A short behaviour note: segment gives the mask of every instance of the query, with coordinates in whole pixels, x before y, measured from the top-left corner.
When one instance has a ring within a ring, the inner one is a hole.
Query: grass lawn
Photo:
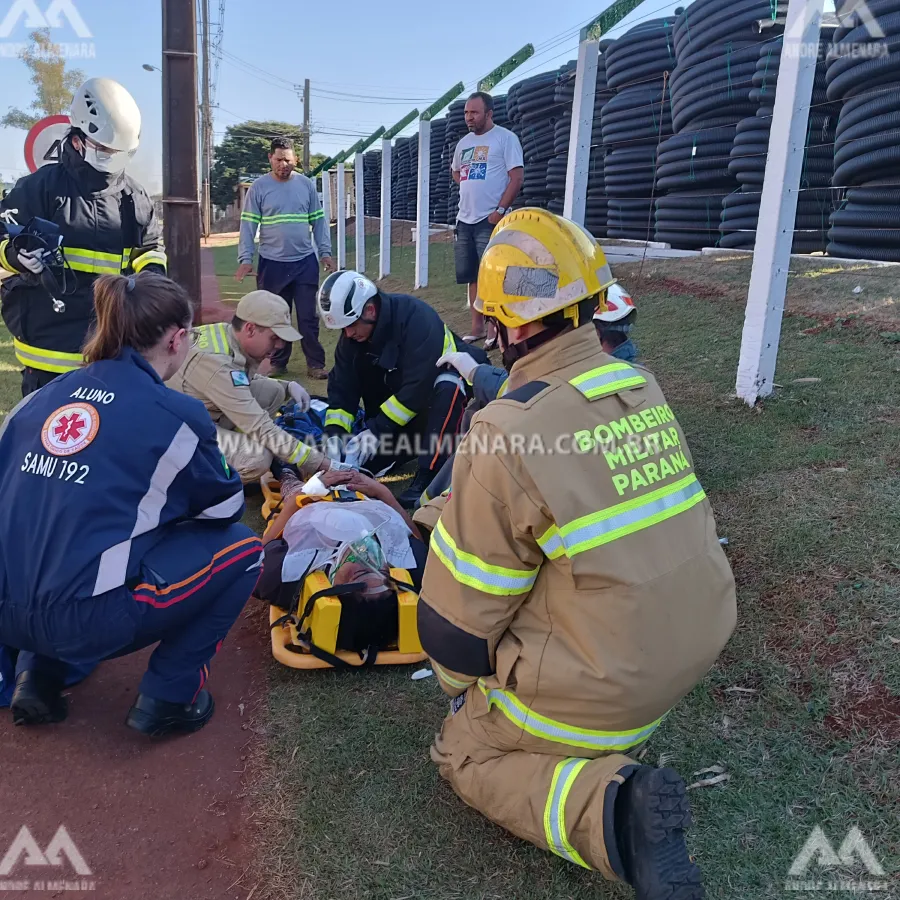
[[[900,326],[894,302],[895,276],[857,270],[822,273],[820,265],[798,263],[791,282],[774,397],[750,410],[733,399],[749,263],[688,260],[616,267],[616,274],[634,292],[640,311],[636,337],[645,363],[656,373],[689,438],[699,476],[711,499],[739,587],[739,627],[717,666],[652,737],[646,760],[676,766],[687,779],[707,766],[721,765],[731,780],[691,792],[696,822],[690,840],[712,898],[751,900],[783,897],[790,863],[818,824],[837,849],[852,824],[859,827],[886,871],[890,889],[875,896],[900,897],[900,480]],[[272,663],[264,749],[256,778],[259,866],[244,882],[255,899],[304,900],[528,900],[632,897],[632,893],[511,837],[459,802],[429,761],[427,748],[448,707],[434,679],[413,682],[410,669],[349,673],[288,671]],[[452,279],[452,245],[432,245],[432,285],[421,293],[460,334],[468,330],[464,294]],[[6,334],[0,334],[0,412],[18,398],[18,378]],[[401,247],[387,290],[412,290],[412,253]],[[234,248],[216,250],[220,275],[233,286]],[[369,238],[369,271],[377,271],[377,242]],[[306,372],[294,357],[292,373]]]

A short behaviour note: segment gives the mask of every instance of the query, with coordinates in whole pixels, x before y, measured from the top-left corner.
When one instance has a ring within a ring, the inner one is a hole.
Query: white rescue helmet
[[[376,285],[364,276],[354,271],[339,271],[330,275],[324,282],[319,291],[317,301],[318,313],[326,328],[334,330],[340,330],[352,325],[362,317],[363,310],[367,302],[377,295],[378,291]]]
[[[609,286],[606,295],[606,311],[596,313],[593,317],[594,321],[609,323],[616,323],[630,315],[636,308],[632,299],[625,289],[617,283]]]
[[[92,78],[80,86],[74,94],[69,116],[72,126],[77,128],[92,142],[114,152],[110,153],[101,149],[90,148],[85,158],[92,165],[102,171],[113,172],[123,170],[138,148],[141,135],[142,119],[139,107],[130,93],[119,83],[107,78]]]

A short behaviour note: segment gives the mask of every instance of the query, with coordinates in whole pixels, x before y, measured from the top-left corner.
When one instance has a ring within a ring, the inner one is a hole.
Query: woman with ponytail
[[[87,667],[158,643],[126,721],[135,730],[154,736],[198,730],[210,720],[215,704],[205,687],[211,661],[252,593],[259,575],[262,557],[260,539],[239,523],[245,507],[240,479],[224,462],[210,417],[200,402],[166,388],[164,382],[178,370],[192,343],[192,308],[185,290],[161,274],[143,273],[133,277],[105,276],[95,282],[96,323],[84,350],[85,366],[61,376],[25,398],[0,425],[0,629],[0,643],[18,652],[12,714],[17,725],[62,721],[67,711],[62,691],[69,667]]]

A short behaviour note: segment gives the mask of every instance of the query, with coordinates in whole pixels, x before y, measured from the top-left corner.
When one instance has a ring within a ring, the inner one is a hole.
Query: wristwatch
[[[494,210],[502,216],[506,216],[505,215],[512,210],[508,209],[498,206],[496,210]]]

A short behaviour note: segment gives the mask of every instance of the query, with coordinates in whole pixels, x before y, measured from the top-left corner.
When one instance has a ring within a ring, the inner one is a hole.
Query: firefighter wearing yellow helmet
[[[419,634],[445,692],[453,698],[450,711],[431,755],[461,798],[496,823],[571,862],[633,886],[638,900],[703,897],[701,875],[684,846],[690,814],[684,783],[675,770],[641,765],[634,758],[673,707],[696,686],[718,657],[737,623],[734,579],[717,537],[712,510],[694,471],[684,434],[651,373],[603,353],[591,321],[613,279],[601,248],[583,228],[543,210],[523,208],[500,221],[481,262],[477,308],[496,322],[506,363],[512,363],[508,393],[478,413],[454,463],[451,494],[432,534],[419,611]]]

